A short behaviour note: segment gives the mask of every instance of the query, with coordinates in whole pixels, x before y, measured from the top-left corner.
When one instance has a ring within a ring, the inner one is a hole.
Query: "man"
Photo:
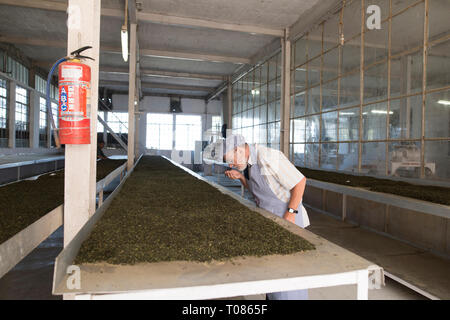
[[[231,135],[224,140],[223,149],[223,160],[235,169],[226,171],[225,175],[232,179],[238,179],[251,192],[258,207],[262,208],[304,228],[309,225],[309,221],[306,211],[301,204],[306,182],[306,179],[284,155],[282,152],[256,144],[252,145],[247,144],[242,136],[238,135]],[[293,291],[272,293],[267,294],[268,299],[273,300],[282,300],[289,299],[298,300],[308,299],[308,290],[297,290]]]
[[[97,159],[102,159],[100,160],[107,159],[109,158],[103,153],[102,149],[104,148],[105,144],[103,141],[101,141],[98,143],[97,150]]]

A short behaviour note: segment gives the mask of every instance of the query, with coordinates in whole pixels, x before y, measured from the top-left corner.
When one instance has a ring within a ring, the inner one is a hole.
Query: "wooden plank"
[[[47,238],[58,228],[63,224],[63,205],[60,206],[51,211],[41,218],[0,245],[0,278],[4,275],[39,245],[43,241]]]
[[[318,188],[356,197],[397,207],[442,217],[446,218],[450,218],[450,207],[443,205],[415,199],[400,196],[365,190],[360,188],[350,187],[342,185],[325,182],[312,179],[307,179],[307,186],[312,186]]]
[[[90,218],[65,248],[58,256],[55,261],[55,264],[53,278],[53,287],[52,291],[55,295],[57,286],[61,286],[66,275],[67,267],[72,263],[82,243],[88,236],[95,224],[101,217],[110,205],[114,198],[121,190],[125,182],[131,174],[141,158],[141,156],[136,162],[132,169],[128,171],[124,177],[122,178],[123,171],[120,172],[121,180],[120,184],[118,186],[96,211],[94,215]]]
[[[129,171],[133,167],[135,158],[135,153],[134,149],[135,145],[135,117],[136,85],[136,70],[137,66],[136,62],[137,56],[137,24],[130,24],[130,49],[129,72],[129,79],[128,102],[128,140],[127,149],[128,163],[127,167]]]

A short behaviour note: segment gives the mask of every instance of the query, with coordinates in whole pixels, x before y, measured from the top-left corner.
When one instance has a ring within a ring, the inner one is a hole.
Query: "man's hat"
[[[245,138],[242,135],[236,134],[232,134],[222,141],[223,145],[223,156],[230,151],[235,149],[235,148],[243,145],[247,142],[245,142]]]

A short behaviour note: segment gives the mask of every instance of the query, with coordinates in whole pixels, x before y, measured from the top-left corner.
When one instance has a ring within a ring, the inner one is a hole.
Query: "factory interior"
[[[0,0],[0,300],[205,300],[260,301],[270,306],[270,300],[450,300],[450,18],[450,0]]]

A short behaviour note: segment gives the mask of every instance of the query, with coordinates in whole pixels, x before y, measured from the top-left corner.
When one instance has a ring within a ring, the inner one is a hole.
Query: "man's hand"
[[[287,211],[286,212],[283,217],[284,219],[289,221],[295,224],[295,218],[296,214],[295,213],[291,213]]]
[[[242,180],[244,177],[242,173],[236,170],[227,170],[226,172],[225,170],[225,175],[229,178],[235,180],[237,179]]]

